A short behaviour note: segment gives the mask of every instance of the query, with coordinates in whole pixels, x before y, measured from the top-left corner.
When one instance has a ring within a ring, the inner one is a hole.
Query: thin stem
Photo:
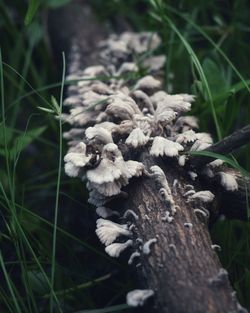
[[[0,49],[0,82],[1,98],[2,116],[3,133],[4,143],[5,156],[7,173],[7,177],[10,177],[10,172],[9,155],[7,142],[6,131],[6,127],[5,118],[6,120],[5,113],[5,107],[4,94],[4,90],[3,71],[3,65],[1,47]],[[11,191],[11,184],[9,179],[9,188]]]
[[[0,264],[2,268],[3,273],[7,284],[7,286],[9,290],[13,301],[16,309],[16,312],[21,313],[21,310],[19,304],[18,304],[16,296],[12,287],[12,282],[11,282],[8,274],[5,267],[4,262],[1,251],[0,254]]]
[[[53,313],[53,307],[54,301],[53,294],[55,278],[55,268],[56,246],[57,233],[58,213],[59,202],[60,188],[61,172],[62,160],[62,121],[61,116],[62,112],[63,94],[65,79],[65,67],[66,69],[65,60],[65,56],[64,51],[62,55],[63,59],[63,67],[62,80],[60,97],[60,101],[59,106],[60,106],[59,115],[58,122],[59,120],[59,158],[58,171],[57,184],[56,193],[55,212],[54,219],[53,240],[52,252],[51,267],[51,282],[50,303],[50,313]]]

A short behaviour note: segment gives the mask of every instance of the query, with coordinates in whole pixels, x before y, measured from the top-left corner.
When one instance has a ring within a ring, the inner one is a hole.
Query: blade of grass
[[[250,87],[249,87],[247,82],[241,74],[227,56],[219,46],[204,30],[195,23],[188,18],[185,14],[181,13],[177,10],[172,7],[172,6],[165,4],[166,8],[173,13],[177,15],[183,19],[187,22],[191,24],[195,29],[207,39],[210,43],[221,55],[225,60],[231,67],[235,73],[239,78],[242,82],[249,93],[250,93]]]
[[[191,59],[195,66],[197,71],[199,74],[202,82],[205,88],[209,102],[211,109],[212,114],[215,125],[218,138],[220,141],[222,138],[222,133],[219,124],[214,104],[212,95],[210,90],[209,85],[198,58],[190,45],[182,35],[173,22],[170,18],[165,15],[163,15],[164,10],[163,9],[158,7],[158,12],[157,10],[156,14],[152,13],[151,14],[155,19],[159,21],[164,23],[164,20],[170,26],[179,38],[185,47],[191,58]]]
[[[40,3],[40,1],[36,0],[29,0],[28,10],[27,11],[24,22],[25,26],[28,26],[32,21],[39,7]]]
[[[62,151],[63,147],[62,138],[62,120],[61,116],[62,112],[63,94],[65,78],[66,65],[65,62],[65,56],[64,51],[62,54],[63,64],[62,79],[61,88],[58,117],[59,125],[59,153],[58,174],[57,180],[56,197],[55,210],[54,219],[53,240],[52,250],[51,269],[51,283],[50,304],[50,313],[54,313],[53,312],[54,299],[52,291],[54,289],[55,275],[56,250],[57,225],[58,219],[59,200],[60,190],[61,171],[62,163]]]
[[[8,178],[10,177],[10,172],[9,155],[7,142],[6,127],[5,107],[4,90],[3,70],[2,52],[0,47],[0,82],[1,96],[1,100],[2,118],[2,122],[3,128],[2,126],[3,132],[4,144],[5,158],[7,174]],[[11,185],[9,179],[9,190],[11,190]]]
[[[23,80],[25,81],[25,82],[31,89],[40,99],[46,103],[46,105],[51,106],[51,105],[37,90],[33,88],[31,84],[15,69],[10,65],[4,62],[1,63],[12,71],[19,77]]]
[[[1,250],[0,253],[0,263],[4,276],[6,283],[12,298],[15,308],[17,313],[22,313],[22,311],[17,301],[16,295],[13,289],[12,282],[6,270],[6,269],[2,255]]]
[[[54,291],[51,287],[50,281],[47,275],[37,257],[35,252],[30,243],[27,237],[20,224],[16,214],[15,215],[14,213],[13,218],[16,224],[19,235],[21,236],[23,240],[26,245],[39,269],[43,275],[45,279],[46,282],[51,289],[56,302],[60,313],[63,313],[60,306],[58,299],[54,293]],[[1,182],[0,180],[0,190],[2,193],[8,207],[11,207],[11,201],[9,200]]]
[[[85,283],[80,284],[74,287],[68,288],[63,290],[55,291],[55,294],[58,296],[63,296],[70,293],[83,289],[93,286],[96,284],[106,280],[110,278],[113,275],[110,273],[105,275],[104,275],[98,278],[92,280]],[[50,294],[46,294],[41,298],[43,298],[45,299],[50,297]]]
[[[221,159],[222,160],[226,163],[230,165],[234,168],[238,170],[245,176],[250,177],[250,172],[247,171],[236,162],[230,158],[225,156],[225,155],[220,154],[208,151],[189,151],[188,154],[193,155],[207,156],[210,157],[217,159]]]

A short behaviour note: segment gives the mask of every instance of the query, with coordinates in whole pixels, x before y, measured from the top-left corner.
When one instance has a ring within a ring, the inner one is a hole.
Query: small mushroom
[[[76,150],[76,152],[71,152],[65,155],[64,160],[66,162],[65,165],[65,171],[67,175],[71,177],[75,177],[78,176],[80,169],[84,167],[90,161],[91,157],[91,155],[86,155],[86,145],[82,142],[81,142],[77,145]]]
[[[179,130],[186,131],[192,129],[198,129],[199,127],[198,123],[198,119],[196,117],[192,116],[180,116],[176,121],[174,127],[175,131],[181,131]]]
[[[150,152],[150,154],[157,157],[166,155],[164,156],[172,157],[176,156],[180,153],[179,152],[184,150],[183,146],[178,143],[172,141],[168,139],[161,137],[158,136],[154,137],[153,143]]]
[[[161,87],[161,82],[153,77],[154,76],[148,75],[140,79],[139,79],[134,88],[135,90],[139,89],[145,91],[147,93],[149,91],[153,91]]]
[[[157,242],[157,239],[155,238],[153,238],[149,240],[145,243],[144,244],[142,249],[143,253],[143,254],[148,255],[149,255],[151,251],[150,249],[151,245]]]
[[[166,59],[165,55],[162,55],[158,56],[153,56],[145,59],[142,63],[142,65],[148,69],[151,72],[159,71],[164,65],[166,61]]]
[[[191,108],[191,104],[194,100],[194,96],[185,94],[181,94],[171,95],[163,91],[159,91],[152,96],[151,99],[155,104],[160,103],[169,109],[171,109],[175,111],[176,112],[188,112]]]
[[[106,129],[102,127],[88,127],[85,132],[86,138],[89,140],[96,140],[101,142],[105,144],[109,143],[113,143],[113,139],[111,133],[111,132]]]
[[[165,217],[160,218],[163,220],[161,221],[168,221],[166,222],[171,223],[174,219],[174,218],[170,216],[170,212],[168,211],[167,210],[164,216]]]
[[[125,143],[132,146],[134,148],[135,148],[146,145],[149,140],[149,137],[144,135],[144,134],[140,128],[135,128],[130,134],[128,138],[126,139]]]
[[[137,251],[136,251],[132,253],[128,261],[128,263],[130,266],[133,262],[135,258],[140,257],[140,253]]]
[[[135,63],[131,62],[124,62],[119,69],[116,74],[119,75],[128,74],[126,73],[136,72],[138,71],[138,67]]]
[[[129,230],[127,224],[120,225],[111,221],[100,218],[100,219],[97,220],[97,226],[96,233],[101,242],[107,246],[114,242],[119,236],[131,236],[132,234]]]
[[[178,135],[177,134],[176,141],[177,142],[181,144],[185,144],[193,142],[197,139],[196,133],[192,130],[187,130],[189,131],[186,131]]]
[[[193,194],[188,198],[188,201],[198,200],[205,203],[208,203],[213,201],[215,196],[214,195],[211,191],[207,190],[203,191],[200,191]]]
[[[133,242],[132,240],[129,240],[124,243],[114,243],[107,246],[106,246],[105,250],[107,254],[108,254],[112,257],[118,258],[121,253],[122,252],[129,247],[132,246]]]
[[[150,289],[143,289],[145,290],[135,289],[137,290],[130,291],[127,295],[126,300],[128,305],[134,307],[143,306],[147,299],[153,296],[154,295],[154,291]]]
[[[127,209],[123,215],[123,218],[127,218],[129,215],[133,216],[134,219],[137,220],[139,219],[138,215],[132,210],[128,209],[128,211]]]
[[[132,96],[135,100],[138,105],[141,109],[148,109],[148,111],[152,114],[154,114],[154,108],[149,96],[144,92],[141,90],[135,90],[134,92],[133,90]]]
[[[236,180],[235,175],[223,172],[219,172],[215,174],[220,177],[220,182],[223,187],[228,191],[234,191],[238,190],[238,184]]]

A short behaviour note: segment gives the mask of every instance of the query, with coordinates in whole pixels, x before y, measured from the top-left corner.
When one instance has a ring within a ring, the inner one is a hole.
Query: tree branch
[[[246,144],[250,141],[250,125],[248,125],[238,130],[216,143],[211,146],[203,151],[216,153],[221,154],[228,154]],[[194,155],[190,157],[189,161],[189,165],[194,168],[199,168],[203,167],[210,162],[214,160],[214,158],[206,156],[196,156]]]

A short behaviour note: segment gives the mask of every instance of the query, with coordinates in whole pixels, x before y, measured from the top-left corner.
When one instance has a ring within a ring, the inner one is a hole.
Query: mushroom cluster
[[[112,221],[121,217],[121,213],[108,207],[113,199],[126,196],[124,189],[133,177],[147,176],[155,181],[168,209],[163,219],[169,223],[173,221],[176,208],[171,190],[162,169],[156,165],[149,169],[135,158],[140,151],[146,151],[155,158],[175,158],[177,166],[185,166],[188,151],[196,151],[205,149],[213,143],[211,136],[207,133],[197,132],[198,126],[197,117],[183,115],[191,110],[191,105],[194,100],[194,96],[187,94],[169,94],[161,89],[162,84],[160,71],[166,61],[164,56],[153,56],[153,52],[159,47],[161,40],[157,34],[147,32],[139,33],[126,32],[119,35],[112,35],[106,40],[99,44],[99,65],[91,66],[81,70],[77,65],[79,56],[76,47],[72,52],[72,61],[67,79],[73,79],[78,81],[67,88],[67,96],[63,103],[68,109],[68,113],[63,114],[63,120],[71,125],[71,129],[64,133],[64,138],[68,140],[69,149],[64,159],[66,174],[71,177],[79,177],[84,180],[89,191],[89,202],[97,207],[96,212],[100,217],[97,221],[96,233],[102,243],[106,246],[105,251],[112,257],[117,257],[126,249],[133,246],[133,225],[126,223],[122,224]],[[202,174],[218,178],[225,189],[233,191],[238,188],[236,179],[231,173],[224,173],[221,169],[221,161],[217,160],[207,165]],[[192,188],[186,194],[188,202],[197,201],[208,202],[213,201],[214,195],[208,190],[195,192]],[[150,254],[150,244],[158,243],[154,237],[142,245],[143,253]],[[124,220],[129,215],[136,219],[136,215],[133,211],[129,210],[123,214]],[[130,265],[135,257],[139,257],[140,253],[136,250],[128,261]],[[190,176],[194,179],[201,173],[190,172]],[[135,303],[133,294],[129,301]],[[151,290],[147,296],[153,295]]]

